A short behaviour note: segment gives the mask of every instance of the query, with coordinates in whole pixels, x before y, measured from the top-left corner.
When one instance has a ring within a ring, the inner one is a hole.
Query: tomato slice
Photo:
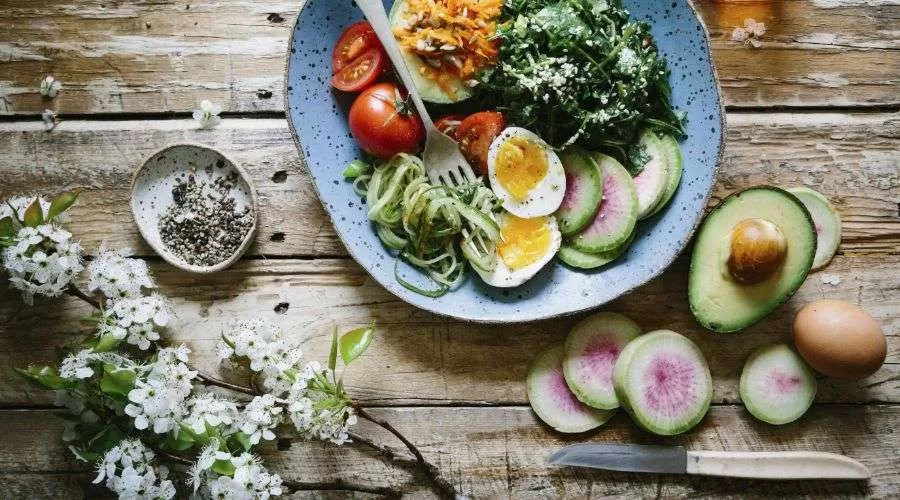
[[[369,49],[352,61],[346,66],[332,77],[332,86],[337,89],[348,92],[356,92],[364,89],[374,83],[383,72],[385,68],[386,60],[386,55],[381,47],[375,47]]]
[[[488,171],[487,157],[490,146],[506,127],[506,121],[503,115],[499,112],[484,111],[475,113],[462,120],[456,132],[456,136],[461,151],[467,160],[479,175],[487,175]]]
[[[462,121],[465,117],[465,115],[457,114],[451,114],[440,118],[434,123],[437,129],[457,141],[456,132]]]
[[[332,53],[332,74],[336,74],[347,66],[355,59],[359,57],[367,50],[374,47],[382,47],[376,35],[370,24],[365,21],[361,21],[350,26],[342,33],[334,47]]]

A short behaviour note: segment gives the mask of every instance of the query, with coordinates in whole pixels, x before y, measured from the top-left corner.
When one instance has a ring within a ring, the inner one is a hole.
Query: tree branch
[[[418,465],[418,461],[411,457],[402,455],[393,449],[379,444],[361,435],[351,432],[350,431],[349,435],[353,442],[356,442],[367,446],[390,461],[404,463],[404,465]]]
[[[347,482],[340,480],[328,483],[320,482],[310,482],[290,481],[286,480],[281,483],[287,494],[299,491],[349,491],[382,495],[388,498],[399,498],[403,495],[400,491],[386,487],[371,486]]]
[[[258,392],[251,388],[230,383],[220,379],[212,377],[198,371],[197,374],[197,380],[206,385],[221,387],[232,391],[250,395],[253,396],[259,395]]]
[[[448,482],[440,477],[439,472],[435,466],[427,461],[416,446],[394,427],[388,422],[370,414],[363,408],[354,402],[353,407],[361,418],[365,419],[383,428],[400,440],[413,455],[427,478],[432,484],[438,495],[443,498],[451,499],[456,497],[456,492],[453,486]]]
[[[101,309],[100,303],[96,300],[92,298],[82,291],[76,286],[71,283],[65,291],[67,294],[75,297],[80,299],[84,301],[96,309]]]

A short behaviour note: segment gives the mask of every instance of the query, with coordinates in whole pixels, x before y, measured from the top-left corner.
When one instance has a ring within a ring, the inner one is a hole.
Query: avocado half
[[[463,101],[473,96],[473,91],[458,78],[452,78],[447,85],[455,92],[455,98],[447,94],[434,82],[423,76],[420,70],[425,63],[417,55],[401,49],[406,63],[422,99],[427,102],[439,104],[450,104]],[[389,13],[389,18],[392,28],[400,23],[406,17],[406,0],[396,0]]]
[[[719,332],[733,332],[741,330],[759,321],[789,299],[803,283],[813,264],[817,242],[815,228],[810,214],[800,200],[785,190],[769,186],[758,186],[730,195],[711,211],[700,228],[694,247],[691,261],[688,290],[691,309],[698,322],[708,329]],[[756,218],[766,220],[776,225],[785,237],[787,249],[783,263],[765,280],[755,284],[741,284],[729,273],[728,263],[732,229],[741,221]]]

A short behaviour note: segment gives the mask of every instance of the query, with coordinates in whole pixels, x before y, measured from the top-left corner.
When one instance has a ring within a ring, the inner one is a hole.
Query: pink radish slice
[[[560,207],[555,214],[560,231],[565,236],[576,233],[585,227],[595,216],[601,201],[603,193],[603,181],[602,172],[599,166],[587,153],[577,150],[569,150],[561,158],[566,177],[566,191]]]
[[[607,312],[601,312],[586,318],[573,328],[566,340],[563,364],[564,375],[569,387],[580,401],[595,408],[611,410],[620,407],[613,385],[613,370],[616,360],[626,344],[641,334],[640,328],[628,318],[620,314]]]
[[[697,346],[683,335],[667,330],[659,330],[641,336],[629,343],[619,356],[614,369],[614,383],[616,394],[622,406],[640,426],[652,433],[660,435],[673,435],[683,433],[697,425],[708,411],[712,395],[712,385],[711,376],[705,359]]]
[[[761,421],[778,425],[795,421],[803,415],[810,407],[817,391],[817,384],[814,373],[794,349],[784,344],[776,344],[763,347],[755,351],[748,359],[742,371],[740,382],[740,394],[745,406],[752,415]]]
[[[604,187],[603,196],[599,209],[591,222],[579,233],[573,237],[570,243],[572,247],[583,252],[592,253],[605,252],[618,247],[626,241],[632,232],[636,223],[638,206],[634,184],[626,169],[616,159],[595,153],[594,158],[602,170]]]
[[[615,412],[595,410],[581,403],[570,390],[564,378],[562,368],[563,346],[557,346],[542,353],[532,365],[526,380],[528,398],[532,408],[541,420],[559,432],[568,433],[584,432],[600,426],[607,422]]]
[[[633,178],[638,198],[638,219],[642,219],[651,215],[664,196],[666,191],[669,177],[669,164],[663,149],[663,144],[653,131],[648,130],[641,133],[640,143],[644,148],[649,157],[649,159],[639,174]]]

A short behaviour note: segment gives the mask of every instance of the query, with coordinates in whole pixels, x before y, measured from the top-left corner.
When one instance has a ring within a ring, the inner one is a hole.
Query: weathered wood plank
[[[685,435],[666,439],[654,438],[638,430],[623,413],[616,416],[602,429],[584,436],[566,437],[555,434],[538,423],[528,407],[470,408],[417,408],[372,410],[404,432],[463,494],[490,498],[602,497],[697,497],[730,496],[746,498],[770,498],[785,495],[811,497],[858,497],[891,498],[900,493],[900,453],[895,438],[900,406],[827,405],[813,407],[801,421],[783,426],[770,426],[749,420],[742,408],[730,406],[713,407],[701,426]],[[546,465],[546,458],[560,446],[580,441],[681,444],[693,449],[724,450],[810,450],[842,453],[861,460],[873,474],[870,482],[801,481],[759,481],[665,475],[648,475],[556,468]],[[401,468],[384,462],[356,444],[340,448],[318,443],[295,443],[287,451],[277,452],[269,445],[264,453],[268,468],[293,481],[335,483],[341,481],[391,488],[401,493],[424,492],[423,481]],[[8,434],[0,456],[0,474],[11,469],[20,474],[17,482],[23,492],[41,491],[39,472],[49,470],[57,472],[84,470],[84,465],[73,461],[58,437],[62,427],[58,420],[46,411],[1,411],[0,423]],[[357,431],[392,446],[399,446],[381,431],[363,422]],[[59,485],[75,497],[80,495],[77,481],[67,480]]]
[[[0,114],[38,114],[48,106],[65,113],[178,112],[194,110],[201,99],[212,99],[233,112],[279,111],[283,110],[283,78],[288,35],[302,1],[258,0],[118,2],[87,0],[63,4],[46,0],[7,0],[0,16]],[[851,106],[898,104],[896,88],[900,66],[896,25],[900,12],[900,4],[893,2],[782,0],[727,2],[704,0],[696,2],[709,28],[727,104],[734,106]],[[731,30],[749,16],[768,24],[764,48],[752,50],[730,39]],[[53,102],[42,100],[36,87],[44,74],[54,74],[66,85],[63,94]]]
[[[133,121],[64,121],[53,133],[45,133],[38,122],[0,123],[0,142],[6,146],[0,160],[0,198],[20,192],[78,189],[86,191],[73,210],[74,232],[92,252],[104,238],[112,245],[134,247],[140,255],[153,255],[142,242],[133,223],[128,203],[132,172],[157,149],[177,141],[203,142],[219,149],[247,168],[260,194],[260,231],[249,255],[286,256],[347,255],[323,211],[283,120],[269,119],[227,119],[215,130],[198,130],[193,120]],[[787,186],[808,185],[832,197],[844,221],[843,252],[897,252],[900,247],[900,222],[897,205],[900,200],[900,113],[813,113],[803,114],[731,113],[726,156],[712,202],[737,189],[765,183]]]
[[[524,381],[529,364],[541,350],[562,340],[577,317],[502,327],[455,322],[413,308],[387,293],[351,260],[245,260],[231,269],[211,276],[189,275],[161,263],[152,265],[165,294],[172,297],[178,317],[171,330],[171,337],[192,347],[195,366],[212,374],[219,368],[215,356],[215,342],[234,320],[261,317],[271,319],[301,342],[308,359],[325,360],[332,327],[348,328],[376,321],[380,333],[367,354],[351,367],[346,377],[352,395],[369,403],[392,405],[417,404],[526,404]],[[842,278],[837,286],[823,284],[819,276],[812,275],[795,297],[769,318],[739,334],[725,335],[703,331],[690,314],[686,297],[686,262],[680,261],[659,279],[605,307],[633,317],[646,331],[667,328],[683,333],[698,343],[708,359],[714,379],[714,400],[721,403],[739,403],[737,384],[743,362],[752,350],[764,344],[789,340],[793,313],[809,301],[824,297],[847,299],[861,305],[881,321],[888,338],[888,364],[873,376],[858,382],[842,382],[821,378],[818,402],[900,402],[900,285],[896,279],[900,255],[871,257],[837,257],[827,271]],[[33,308],[21,307],[11,291],[0,291],[0,338],[0,404],[9,407],[52,403],[47,392],[31,387],[15,374],[12,368],[30,363],[53,362],[55,346],[71,342],[87,309],[74,299],[64,298],[59,305],[39,304]],[[278,304],[287,304],[287,311],[280,315],[274,310]]]

